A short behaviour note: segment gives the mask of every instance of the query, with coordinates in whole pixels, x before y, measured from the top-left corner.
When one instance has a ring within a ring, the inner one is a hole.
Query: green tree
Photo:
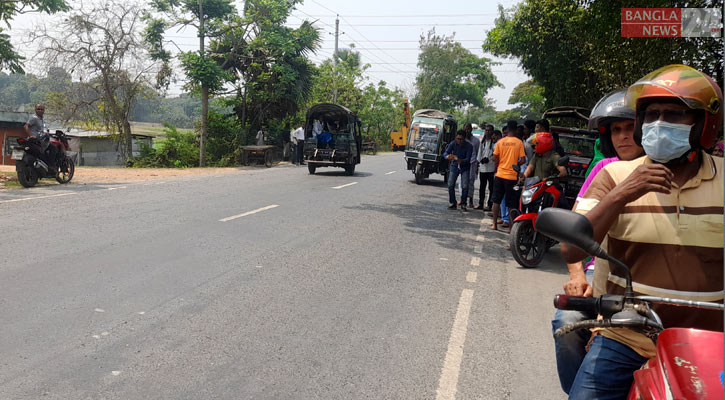
[[[416,78],[417,92],[413,100],[413,104],[417,109],[430,108],[451,112],[456,109],[470,107],[483,107],[485,94],[493,87],[501,85],[491,70],[491,61],[486,58],[476,56],[454,40],[454,36],[436,35],[434,28],[425,36],[420,36],[420,52],[418,58],[418,67],[420,71]]]
[[[509,104],[515,105],[514,111],[520,114],[519,119],[531,119],[535,120],[539,119],[545,110],[545,99],[543,95],[543,88],[539,86],[532,80],[528,80],[518,85],[514,88],[508,101]]]
[[[337,104],[343,105],[354,111],[360,110],[363,106],[363,91],[362,87],[365,81],[364,71],[369,68],[369,64],[362,64],[359,52],[355,52],[352,44],[351,49],[340,51],[335,58],[324,60],[318,68],[313,79],[314,84],[311,90],[311,95],[308,102],[309,106],[319,103],[332,103],[335,96]]]
[[[307,56],[320,45],[319,31],[308,21],[303,21],[296,29],[287,25],[287,20],[298,0],[245,0],[243,15],[232,20],[220,36],[212,42],[213,57],[217,64],[232,77],[230,82],[234,85],[236,96],[227,103],[233,106],[241,125],[247,128],[249,132],[256,132],[262,124],[270,125],[276,120],[283,120],[297,114],[310,96],[315,72],[315,68]]]
[[[403,92],[399,89],[389,89],[384,81],[380,81],[376,84],[368,84],[363,90],[361,100],[361,105],[356,111],[362,122],[363,126],[363,135],[372,137],[382,146],[388,147],[391,139],[390,132],[399,127],[404,122],[403,109]]]
[[[722,84],[722,39],[700,38],[621,38],[620,8],[631,7],[631,2],[620,0],[526,0],[509,11],[499,7],[500,15],[495,22],[495,28],[488,32],[483,49],[497,56],[519,58],[521,66],[543,90],[546,107],[569,105],[592,107],[604,93],[616,89],[626,87],[649,72],[664,65],[675,63],[689,64],[713,76]],[[637,7],[702,7],[711,6],[722,7],[722,0],[712,1],[682,1],[651,0],[637,3]]]
[[[9,27],[11,21],[15,15],[33,12],[41,12],[51,14],[70,9],[64,0],[9,0],[0,2],[0,19]],[[10,37],[0,27],[0,69],[8,70],[14,73],[24,73],[22,66],[23,59],[25,58],[18,54],[10,42]]]
[[[148,23],[145,34],[146,40],[152,47],[152,57],[164,61],[164,67],[157,76],[157,83],[160,87],[168,86],[171,72],[169,65],[171,55],[164,47],[164,32],[173,27],[181,27],[192,26],[197,28],[199,40],[199,52],[184,52],[178,55],[187,77],[187,89],[200,94],[202,107],[201,112],[199,166],[205,166],[205,160],[207,125],[209,105],[209,97],[222,89],[224,82],[228,78],[220,66],[214,62],[205,50],[205,43],[208,38],[213,40],[227,30],[228,24],[236,17],[236,10],[231,0],[153,0],[152,5],[155,10],[164,16],[158,19],[147,12],[145,18]]]

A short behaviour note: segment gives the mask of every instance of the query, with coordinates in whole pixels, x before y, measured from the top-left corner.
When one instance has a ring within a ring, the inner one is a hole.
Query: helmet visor
[[[713,114],[717,113],[721,106],[719,97],[716,90],[707,76],[691,67],[679,64],[662,67],[648,74],[629,87],[626,98],[628,106],[634,108],[641,97],[675,97],[692,109],[701,109]]]

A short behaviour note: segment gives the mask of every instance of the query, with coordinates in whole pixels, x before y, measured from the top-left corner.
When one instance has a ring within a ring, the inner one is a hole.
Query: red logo
[[[682,14],[680,8],[623,8],[621,11],[621,37],[680,37],[682,30]]]

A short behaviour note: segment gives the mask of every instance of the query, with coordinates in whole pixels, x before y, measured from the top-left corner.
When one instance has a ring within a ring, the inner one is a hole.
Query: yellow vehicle
[[[391,141],[392,151],[404,150],[405,148],[408,137],[409,129],[411,121],[411,117],[409,104],[409,100],[407,98],[403,100],[403,104],[405,120],[399,131],[391,131]]]

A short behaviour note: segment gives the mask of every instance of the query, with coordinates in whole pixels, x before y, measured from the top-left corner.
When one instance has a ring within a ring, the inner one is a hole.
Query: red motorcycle
[[[555,308],[566,310],[576,310],[592,315],[602,315],[602,319],[586,320],[560,327],[555,333],[558,338],[576,330],[601,327],[628,328],[643,333],[656,344],[656,356],[645,363],[639,370],[634,372],[634,381],[629,391],[628,400],[691,399],[723,399],[723,349],[724,333],[697,329],[679,328],[664,328],[659,317],[650,304],[666,304],[721,311],[725,308],[723,304],[648,296],[634,296],[631,274],[628,266],[608,254],[593,240],[592,225],[584,216],[565,210],[552,208],[541,213],[536,224],[539,231],[562,242],[569,243],[582,249],[591,255],[606,259],[626,272],[625,295],[606,294],[597,298],[557,295],[554,301]]]
[[[521,194],[519,209],[509,209],[509,217],[512,222],[509,240],[513,258],[522,266],[526,268],[534,268],[540,263],[548,249],[556,245],[557,241],[539,233],[535,226],[538,215],[543,209],[556,206],[563,194],[558,185],[561,179],[557,174],[541,180],[537,177],[527,178],[524,184],[524,189]],[[569,157],[565,156],[559,159],[557,165],[564,166],[568,165]],[[514,169],[520,173],[520,168],[516,165]]]
[[[55,134],[48,134],[44,137],[38,138],[34,137],[22,138],[17,139],[18,146],[13,147],[11,159],[16,160],[16,169],[18,180],[23,187],[29,188],[35,186],[40,178],[55,178],[59,183],[64,184],[70,182],[74,174],[74,162],[67,154],[69,144],[67,136],[61,130],[56,130]]]

